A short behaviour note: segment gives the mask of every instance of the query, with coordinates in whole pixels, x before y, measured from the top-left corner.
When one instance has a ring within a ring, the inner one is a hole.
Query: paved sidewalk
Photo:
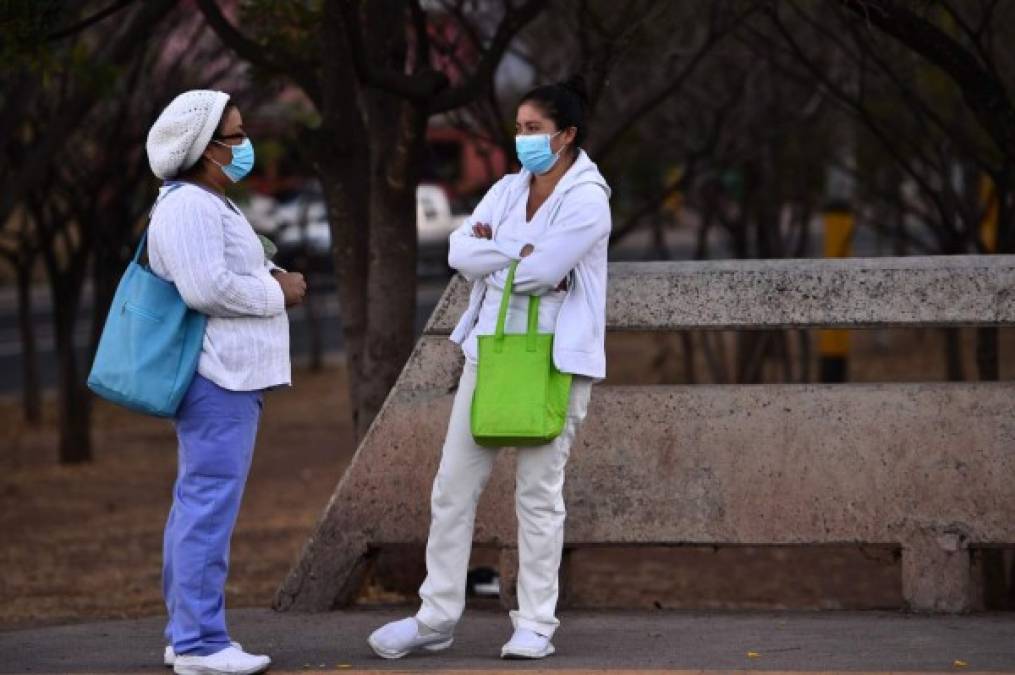
[[[1015,613],[939,617],[917,616],[886,612],[564,612],[561,630],[554,639],[559,654],[541,662],[505,662],[496,657],[511,628],[504,613],[479,611],[468,612],[451,649],[441,654],[386,661],[375,657],[364,642],[368,633],[385,621],[406,616],[406,610],[362,610],[313,615],[246,609],[229,612],[232,635],[253,650],[271,654],[275,672],[355,672],[361,670],[399,670],[406,672],[454,670],[510,672],[521,670],[584,671],[595,669],[618,670],[681,670],[686,672],[746,670],[806,672],[852,671],[871,672],[1015,672]],[[162,617],[148,619],[71,625],[0,633],[0,673],[160,673]]]

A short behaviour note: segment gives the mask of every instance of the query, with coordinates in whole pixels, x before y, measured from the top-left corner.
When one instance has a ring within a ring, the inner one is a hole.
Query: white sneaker
[[[177,656],[172,646],[173,645],[166,645],[164,652],[164,657],[163,662],[166,667],[173,668]],[[231,641],[230,645],[235,648],[242,651],[242,645],[235,641]]]
[[[424,627],[412,616],[405,619],[389,623],[378,629],[368,637],[368,643],[375,653],[379,656],[386,659],[399,659],[414,651],[421,649],[432,652],[440,651],[449,648],[453,642],[453,636],[444,633],[434,632]]]
[[[231,646],[214,654],[205,656],[188,655],[184,654],[175,656],[174,673],[178,675],[252,675],[266,671],[270,664],[270,657],[262,655],[253,655]]]
[[[550,641],[550,637],[539,634],[527,628],[517,627],[509,642],[502,647],[501,657],[505,659],[541,659],[554,653],[555,649]]]

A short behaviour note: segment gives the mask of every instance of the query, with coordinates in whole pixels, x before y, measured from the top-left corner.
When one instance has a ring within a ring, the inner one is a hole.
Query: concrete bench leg
[[[903,596],[911,610],[923,612],[947,612],[956,613],[970,611],[972,604],[971,560],[966,536],[957,532],[933,532],[915,535],[903,544],[902,559],[902,574]]]
[[[361,532],[348,535],[336,534],[334,528],[325,526],[309,541],[297,565],[292,569],[275,596],[272,607],[277,611],[286,611],[290,610],[316,612],[326,611],[351,605],[354,601],[370,566],[370,552],[366,538]]]

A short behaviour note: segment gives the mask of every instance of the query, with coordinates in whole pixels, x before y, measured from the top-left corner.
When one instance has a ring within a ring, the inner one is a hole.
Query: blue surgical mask
[[[237,182],[244,178],[253,169],[255,158],[255,154],[252,144],[248,138],[244,138],[240,144],[236,145],[229,145],[220,141],[213,141],[230,149],[232,154],[232,159],[230,163],[225,165],[220,164],[212,159],[213,162],[219,166],[224,174],[233,182]]]
[[[551,134],[516,135],[516,152],[519,160],[524,168],[534,174],[543,174],[549,171],[555,164],[564,148],[556,154],[552,152],[550,141],[555,136],[562,132]]]

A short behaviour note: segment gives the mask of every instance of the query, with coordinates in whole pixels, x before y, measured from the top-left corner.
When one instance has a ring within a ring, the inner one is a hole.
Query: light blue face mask
[[[534,174],[544,174],[552,168],[565,148],[563,148],[557,153],[552,152],[550,141],[555,136],[562,132],[558,131],[554,134],[516,135],[516,153],[520,162],[524,168]]]
[[[255,158],[255,154],[252,144],[248,138],[244,138],[240,144],[236,145],[229,145],[217,140],[212,141],[230,149],[232,154],[232,159],[229,164],[223,165],[217,162],[213,158],[211,161],[220,167],[224,174],[233,182],[237,182],[244,178],[253,169]]]

